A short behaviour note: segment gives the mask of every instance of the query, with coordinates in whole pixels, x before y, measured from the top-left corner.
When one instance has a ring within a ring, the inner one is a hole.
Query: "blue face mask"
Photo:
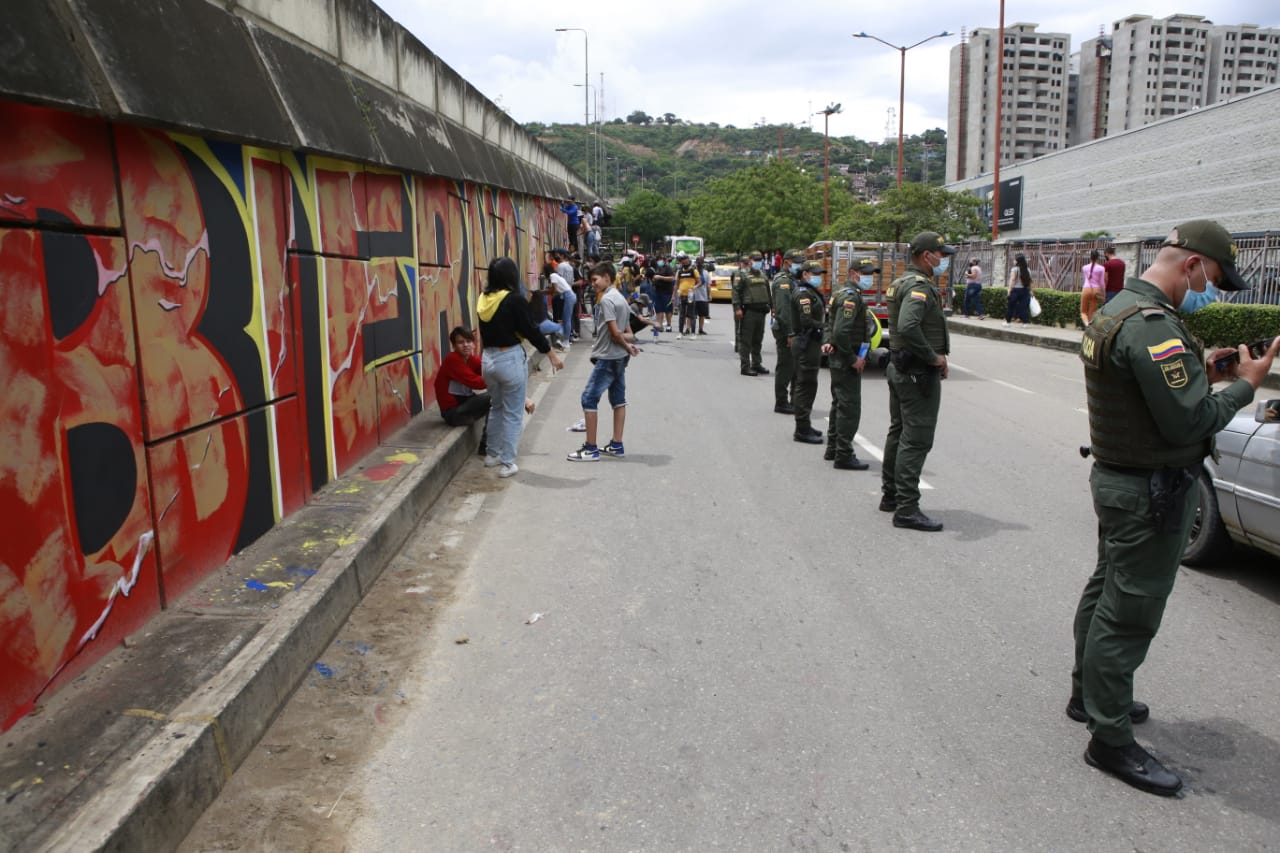
[[[874,290],[874,275],[863,275],[859,277],[858,285],[861,290],[866,291]]]
[[[796,263],[792,263],[789,268],[792,274],[798,274],[802,268],[802,264]]]
[[[934,275],[940,275],[945,274],[949,269],[951,257],[949,256],[943,255],[938,266],[934,268]]]
[[[1217,301],[1217,291],[1212,283],[1207,283],[1204,292],[1198,293],[1189,289],[1178,309],[1180,313],[1189,314]]]
[[[756,271],[760,271],[763,267],[763,261],[752,261],[751,266],[752,270]]]
[[[820,287],[822,283],[822,276],[810,276],[807,278],[807,282],[811,287],[816,288]]]

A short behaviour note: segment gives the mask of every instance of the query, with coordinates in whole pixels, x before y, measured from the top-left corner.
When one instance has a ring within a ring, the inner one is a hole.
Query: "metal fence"
[[[1267,231],[1233,235],[1238,251],[1236,264],[1242,276],[1250,286],[1250,290],[1235,292],[1219,291],[1219,300],[1227,303],[1280,305],[1280,232]],[[1163,238],[1151,238],[1143,241],[1139,249],[1139,268],[1144,269],[1152,263],[1160,247]]]

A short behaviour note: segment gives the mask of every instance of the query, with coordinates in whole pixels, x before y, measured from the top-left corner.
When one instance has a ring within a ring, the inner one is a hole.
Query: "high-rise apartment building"
[[[1071,120],[1070,144],[1077,144],[1248,93],[1280,81],[1280,30],[1261,28],[1254,24],[1215,25],[1198,15],[1176,15],[1163,19],[1136,14],[1114,22],[1110,33],[1084,42],[1075,58],[1078,68],[1076,110]]]
[[[946,180],[953,181],[994,169],[998,145],[1002,164],[1029,159],[1067,146],[1070,36],[1062,33],[1037,33],[1037,24],[1020,23],[1005,27],[1004,44],[1000,46],[998,29],[977,28],[951,50]],[[997,63],[1003,63],[1003,92],[996,98]],[[996,102],[1002,103],[1001,140],[996,140]]]
[[[1280,29],[1261,28],[1254,24],[1226,25],[1212,26],[1209,31],[1209,71],[1207,79],[1207,102],[1212,103],[1228,100],[1280,82]]]
[[[1164,19],[1155,19],[1146,15],[1133,15],[1116,22],[1113,28],[1110,82],[1107,105],[1107,133],[1115,133],[1137,127],[1206,105],[1205,92],[1208,64],[1208,35],[1211,24],[1203,16],[1178,14]]]

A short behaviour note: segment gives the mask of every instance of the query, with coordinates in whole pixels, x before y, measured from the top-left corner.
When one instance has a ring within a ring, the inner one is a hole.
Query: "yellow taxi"
[[[729,302],[732,298],[732,288],[733,278],[737,271],[737,264],[732,261],[717,261],[711,271],[711,298],[713,302]]]

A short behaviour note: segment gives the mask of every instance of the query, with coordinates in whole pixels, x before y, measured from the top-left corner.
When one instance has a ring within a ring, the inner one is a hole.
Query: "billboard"
[[[1000,181],[999,203],[1001,208],[998,223],[1000,231],[1015,231],[1020,229],[1021,223],[1023,192],[1023,177]],[[978,213],[990,228],[992,217],[993,185],[985,185],[972,191],[984,202]]]

